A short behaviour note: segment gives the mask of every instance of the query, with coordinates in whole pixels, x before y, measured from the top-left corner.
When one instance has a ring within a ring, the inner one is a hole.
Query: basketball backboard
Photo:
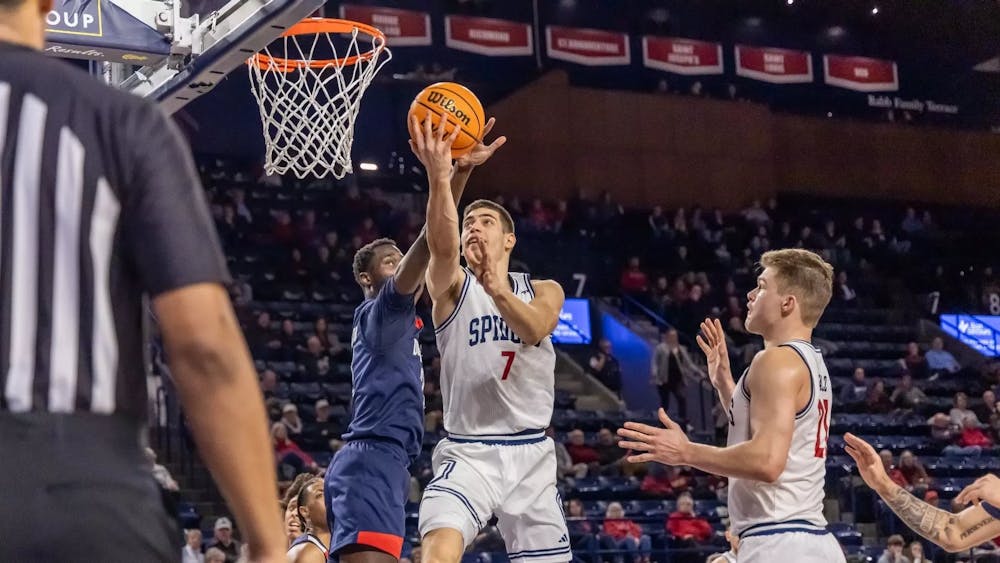
[[[211,90],[220,79],[239,66],[288,28],[314,12],[324,4],[324,0],[57,0],[54,9],[47,17],[47,52],[53,56],[91,60],[96,63],[106,81],[136,94],[157,100],[169,114]]]

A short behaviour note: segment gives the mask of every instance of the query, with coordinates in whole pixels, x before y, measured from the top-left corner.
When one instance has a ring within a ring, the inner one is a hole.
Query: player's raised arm
[[[956,514],[936,508],[918,499],[892,481],[886,473],[882,461],[870,444],[848,432],[845,436],[847,453],[854,459],[864,480],[886,503],[907,526],[924,537],[950,552],[964,551],[1000,535],[1000,521],[993,516],[999,512],[992,505],[985,503],[972,505]],[[981,479],[963,491],[957,498],[961,501],[975,501],[984,497],[975,492],[974,487],[983,487],[983,481],[997,478],[989,476]]]
[[[504,266],[499,256],[495,256],[483,240],[479,239],[468,254],[469,266],[486,292],[493,300],[507,325],[526,345],[536,345],[556,328],[565,297],[564,292],[560,285],[551,279],[532,282],[535,297],[528,304],[515,295],[509,283]]]
[[[634,463],[653,461],[671,465],[690,465],[717,475],[774,483],[784,470],[793,434],[797,398],[802,387],[809,384],[807,369],[793,350],[777,347],[759,353],[751,365],[749,374],[750,392],[754,400],[754,407],[751,411],[751,427],[755,432],[750,440],[736,445],[722,448],[689,442],[682,429],[660,409],[660,418],[666,428],[657,428],[628,421],[617,433],[625,439],[619,446],[642,453],[628,457],[628,461]]]
[[[699,346],[705,354],[706,358],[709,379],[716,390],[724,408],[729,408],[735,386],[731,371],[725,334],[718,319],[705,319],[701,324],[701,334],[696,335],[696,340]]]
[[[414,244],[407,251],[400,263],[395,275],[396,288],[400,293],[408,295],[415,293],[424,280],[430,257],[430,253],[427,238],[427,225],[425,225]],[[498,148],[506,142],[506,137],[499,137],[489,145],[480,142],[467,154],[462,156],[455,162],[450,182],[450,190],[455,206],[460,202],[473,168],[486,162]],[[424,135],[427,131],[413,120],[410,124],[411,134]],[[495,119],[490,118],[483,130],[483,137],[489,134],[495,123]],[[425,152],[435,139],[424,136]],[[432,187],[435,180],[431,176],[431,169],[428,167],[428,179]],[[417,153],[417,145],[411,140],[411,148]],[[423,162],[425,157],[417,154],[418,158]],[[435,138],[436,134],[432,131],[431,136]]]

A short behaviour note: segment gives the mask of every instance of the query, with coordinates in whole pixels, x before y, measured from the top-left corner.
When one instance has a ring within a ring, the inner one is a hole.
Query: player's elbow
[[[759,466],[758,473],[759,475],[758,480],[769,484],[775,483],[784,471],[786,463],[786,458],[776,459],[772,458],[767,460]]]

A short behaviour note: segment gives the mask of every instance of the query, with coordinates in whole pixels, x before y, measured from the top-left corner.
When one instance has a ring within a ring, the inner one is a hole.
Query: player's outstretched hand
[[[641,463],[653,461],[669,465],[686,465],[690,442],[680,426],[669,418],[664,409],[660,408],[657,415],[665,428],[658,428],[635,422],[625,422],[624,427],[617,430],[617,434],[624,439],[618,443],[621,448],[643,453],[627,456],[626,460],[630,463]]]
[[[732,377],[725,334],[719,319],[705,319],[700,325],[701,331],[696,337],[696,341],[705,355],[710,379],[717,388],[720,381],[731,381]]]
[[[484,128],[483,133],[483,140],[478,143],[470,152],[460,157],[456,160],[455,165],[459,170],[469,170],[484,163],[502,146],[506,143],[507,139],[505,136],[497,137],[493,142],[488,145],[484,144],[486,136],[491,132],[496,120],[491,117]]]
[[[994,506],[1000,507],[1000,478],[993,474],[988,474],[978,479],[959,493],[956,498],[957,501],[964,504],[982,501],[986,502]]]
[[[891,481],[880,458],[872,446],[860,438],[850,433],[846,433],[844,437],[846,443],[845,450],[854,460],[862,477],[868,486],[877,491],[885,487]]]
[[[426,169],[428,177],[432,184],[438,180],[450,181],[453,169],[451,153],[451,148],[460,131],[459,127],[454,127],[451,134],[445,135],[448,118],[447,113],[441,116],[441,120],[436,130],[434,129],[429,111],[422,125],[416,116],[411,116],[408,123],[408,128],[411,136],[409,143],[411,149]]]

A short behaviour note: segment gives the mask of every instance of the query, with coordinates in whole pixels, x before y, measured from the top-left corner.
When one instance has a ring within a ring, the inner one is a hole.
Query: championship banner
[[[682,38],[643,36],[643,64],[647,67],[685,75],[714,75],[723,74],[723,52],[721,43],[708,42]]]
[[[430,46],[432,41],[430,15],[425,12],[375,6],[367,6],[348,4],[341,4],[340,9],[340,18],[359,22],[374,26],[385,34],[387,41],[387,45],[391,48],[402,46]]]
[[[737,45],[735,51],[736,67],[737,75],[752,79],[778,84],[799,83],[808,83],[813,81],[812,59],[810,52],[766,47],[757,47]]]
[[[602,66],[627,65],[630,61],[629,39],[627,34],[602,30],[581,28],[573,28],[557,26],[547,26],[546,31],[547,54],[551,58],[589,66]]]
[[[824,55],[824,78],[826,83],[830,85],[862,92],[891,91],[898,91],[899,87],[897,65],[892,61],[862,57],[832,55]]]
[[[137,65],[154,65],[169,56],[171,43],[165,36],[130,13],[128,8],[121,6],[110,0],[56,0],[53,9],[46,16],[46,39],[45,52],[55,57],[88,59]]]
[[[449,15],[445,19],[446,45],[451,48],[488,56],[528,56],[533,54],[532,28],[530,24],[499,19]]]

